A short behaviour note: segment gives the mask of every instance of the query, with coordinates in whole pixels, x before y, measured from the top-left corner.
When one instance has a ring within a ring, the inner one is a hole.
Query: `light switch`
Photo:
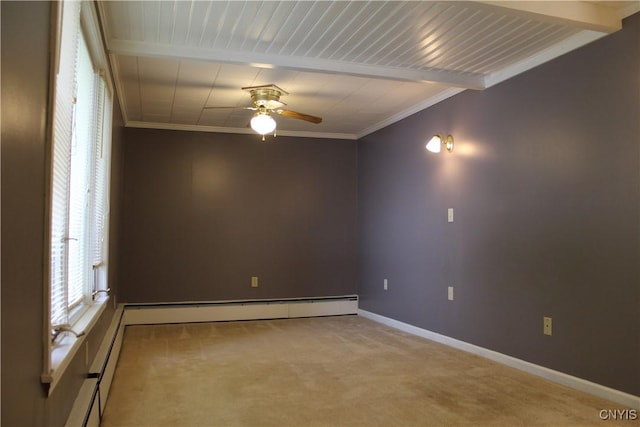
[[[255,287],[254,288],[258,287],[258,277],[256,276],[252,276],[251,279],[251,287]]]
[[[448,211],[448,222],[452,223],[453,221],[454,223],[454,210],[453,208],[449,208]]]
[[[543,317],[543,331],[544,335],[552,335],[552,318],[550,317]]]
[[[453,286],[449,286],[448,289],[448,300],[450,300],[450,301],[454,300],[454,290]]]

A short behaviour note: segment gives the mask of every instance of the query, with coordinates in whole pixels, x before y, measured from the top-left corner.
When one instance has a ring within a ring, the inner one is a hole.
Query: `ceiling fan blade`
[[[255,111],[259,109],[255,107],[242,107],[222,106],[206,106],[202,108],[204,109],[202,110],[213,109],[230,109],[247,110],[251,110]]]
[[[313,123],[318,124],[322,122],[322,118],[315,116],[305,114],[289,110],[278,109],[273,111],[278,114],[287,117],[307,121]]]

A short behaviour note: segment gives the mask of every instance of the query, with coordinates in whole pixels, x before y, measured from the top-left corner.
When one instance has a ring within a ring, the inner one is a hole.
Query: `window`
[[[54,70],[54,92],[52,126],[50,215],[49,232],[49,305],[48,310],[50,342],[46,356],[43,382],[54,383],[56,373],[73,351],[73,336],[84,331],[97,313],[95,307],[103,304],[96,303],[96,294],[102,296],[107,284],[108,211],[109,207],[108,192],[112,105],[111,92],[106,72],[106,59],[99,43],[95,43],[95,12],[91,2],[64,1],[59,3],[57,36],[59,41]],[[74,330],[57,334],[62,329]],[[71,335],[70,339],[61,335]]]

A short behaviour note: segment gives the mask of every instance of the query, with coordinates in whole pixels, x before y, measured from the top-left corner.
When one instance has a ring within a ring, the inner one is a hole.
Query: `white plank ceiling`
[[[290,93],[280,99],[292,110],[322,117],[324,122],[318,124],[277,116],[278,134],[353,139],[359,138],[464,90],[482,90],[567,52],[620,29],[622,19],[640,10],[640,1],[618,2],[446,2],[418,1],[100,1],[98,7],[119,99],[127,126],[241,133],[252,133],[247,127],[252,111],[227,109],[206,110],[204,106],[251,106],[250,96],[240,87],[275,84]]]

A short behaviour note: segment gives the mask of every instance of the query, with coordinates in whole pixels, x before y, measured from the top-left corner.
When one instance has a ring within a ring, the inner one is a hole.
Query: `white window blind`
[[[91,53],[80,25],[81,2],[69,1],[63,3],[58,70],[57,69],[53,134],[51,215],[50,234],[50,320],[52,328],[58,325],[72,323],[92,303],[92,291],[106,287],[106,243],[108,204],[108,174],[110,145],[111,99],[104,77],[95,70]],[[102,269],[101,274],[96,274],[97,269]]]
[[[91,188],[90,189],[91,157],[93,141],[92,133],[95,126],[95,118],[93,111],[95,107],[94,92],[95,78],[90,56],[84,38],[80,32],[78,39],[78,46],[76,62],[76,93],[75,116],[73,131],[70,168],[71,174],[69,197],[68,242],[68,279],[67,283],[68,293],[68,311],[72,310],[81,304],[86,293],[90,275],[88,253],[89,243],[90,219],[89,215]]]
[[[94,136],[95,151],[92,175],[92,186],[93,190],[92,199],[92,218],[94,226],[92,230],[91,243],[91,261],[94,269],[101,268],[105,262],[106,249],[105,245],[106,241],[107,208],[108,204],[107,196],[108,192],[108,186],[106,175],[110,155],[106,149],[110,146],[104,142],[111,140],[111,97],[107,89],[104,79],[99,78],[96,93],[96,109],[97,124]]]
[[[53,134],[53,152],[50,239],[50,294],[51,308],[50,313],[52,325],[69,322],[67,307],[67,281],[68,233],[70,165],[75,105],[77,40],[79,32],[80,3],[68,2],[63,4],[62,17],[62,29],[60,40],[58,67],[56,79],[55,112]]]

